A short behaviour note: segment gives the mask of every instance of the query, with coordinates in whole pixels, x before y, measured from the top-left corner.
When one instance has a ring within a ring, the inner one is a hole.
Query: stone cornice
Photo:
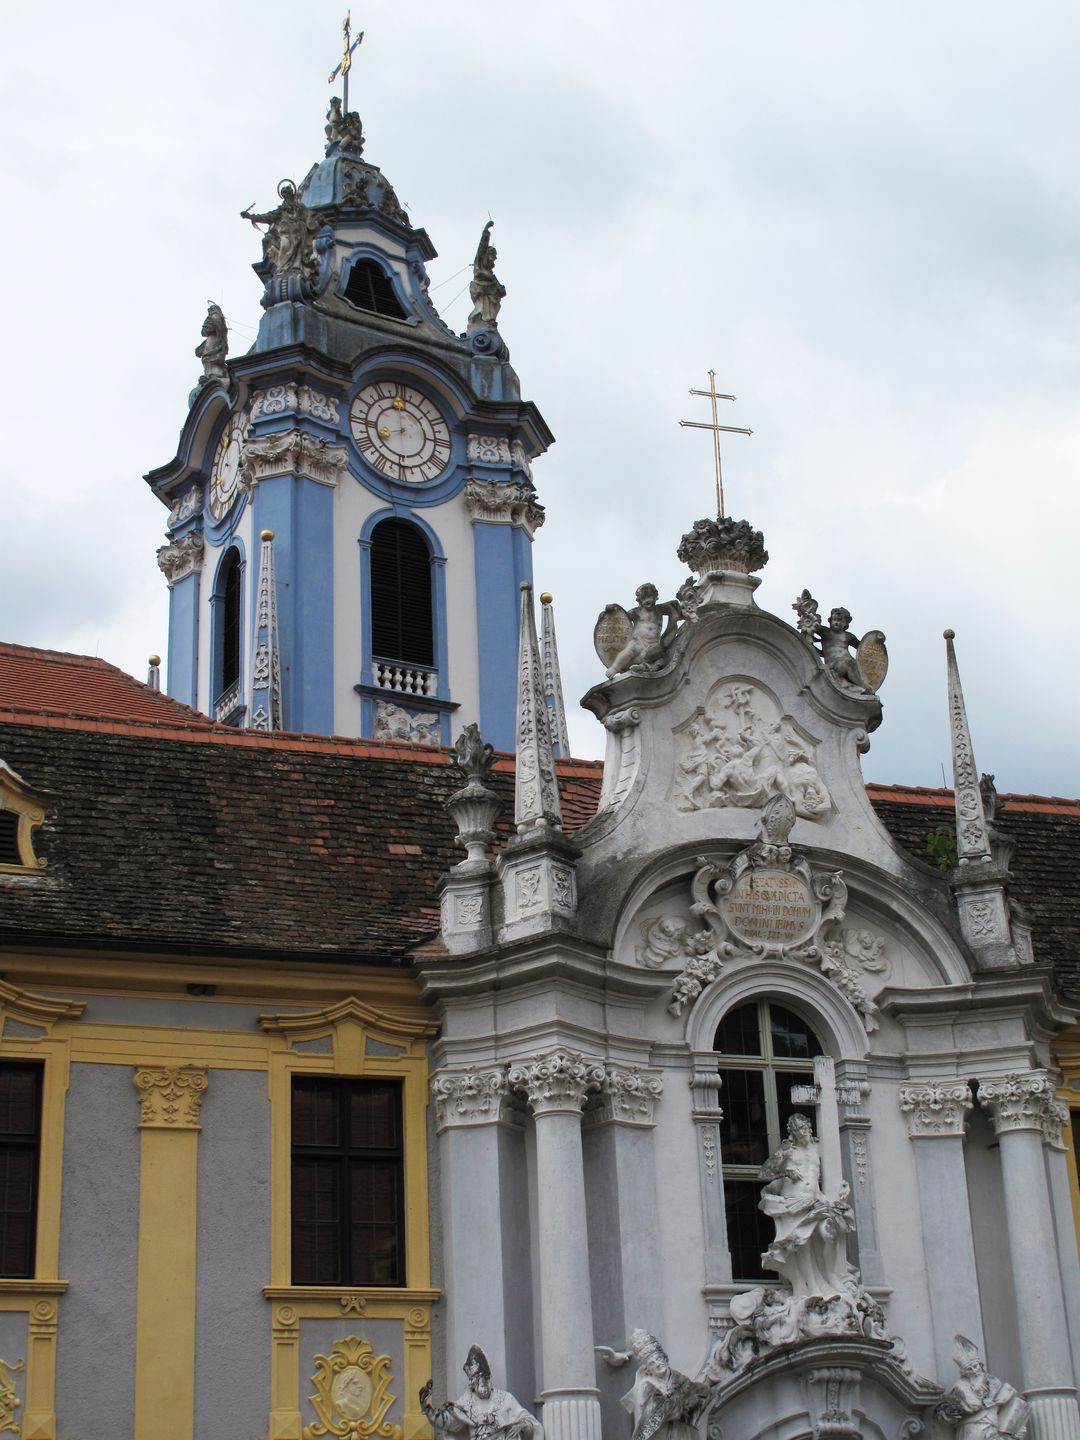
[[[915,1086],[902,1086],[899,1092],[899,1106],[907,1119],[909,1138],[963,1136],[968,1112],[973,1108],[973,1100],[969,1086],[953,1081],[932,1081]]]
[[[1068,1120],[1068,1109],[1057,1098],[1054,1081],[1044,1070],[1022,1073],[1013,1073],[980,1083],[978,1094],[979,1104],[991,1112],[996,1134],[1028,1129],[1039,1131],[1045,1143],[1061,1148],[1061,1130]]]
[[[199,1130],[199,1112],[208,1081],[206,1067],[190,1065],[179,1067],[151,1066],[136,1067],[133,1078],[140,1105],[139,1129]]]
[[[204,538],[199,532],[191,532],[160,547],[157,552],[157,560],[170,588],[188,575],[200,571],[204,556]]]
[[[307,432],[294,429],[244,441],[240,468],[241,482],[248,491],[264,479],[283,474],[301,475],[328,486],[336,486],[346,469],[347,453],[344,446],[334,445]]]
[[[495,1123],[506,1118],[510,1108],[510,1091],[505,1066],[498,1065],[491,1068],[456,1071],[442,1070],[431,1079],[431,1092],[434,1104],[437,1131],[461,1127]]]
[[[510,1089],[525,1095],[535,1116],[557,1113],[580,1114],[588,1094],[600,1090],[605,1077],[605,1066],[575,1052],[560,1048],[535,1058],[510,1065],[507,1077]]]

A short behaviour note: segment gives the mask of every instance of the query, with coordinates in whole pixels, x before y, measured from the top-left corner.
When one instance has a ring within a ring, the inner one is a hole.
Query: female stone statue
[[[776,1235],[770,1248],[762,1255],[762,1266],[778,1272],[790,1281],[793,1297],[827,1297],[842,1293],[851,1273],[845,1257],[845,1236],[855,1228],[854,1215],[848,1200],[849,1187],[841,1182],[836,1200],[831,1200],[821,1191],[821,1156],[810,1125],[805,1117],[796,1113],[788,1122],[787,1137],[777,1152],[763,1166],[759,1177],[767,1181],[758,1207],[775,1221]]]

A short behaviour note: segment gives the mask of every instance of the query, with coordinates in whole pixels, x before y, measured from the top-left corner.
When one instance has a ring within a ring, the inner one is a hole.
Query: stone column
[[[449,1376],[457,1376],[471,1344],[479,1344],[491,1362],[496,1384],[518,1395],[531,1395],[536,1387],[531,1365],[532,1304],[527,1225],[527,1183],[521,1129],[521,1113],[513,1113],[504,1065],[466,1070],[444,1069],[433,1075],[431,1086],[440,1151],[440,1176],[445,1285],[446,1362]],[[514,1216],[514,1232],[503,1245],[505,1215]]]
[[[715,1052],[694,1052],[690,1084],[692,1095],[692,1118],[698,1134],[697,1147],[702,1198],[705,1242],[705,1276],[707,1286],[732,1285],[732,1270],[730,1252],[728,1248],[724,1190],[720,1154],[719,1126],[723,1116],[720,1100],[721,1078],[718,1073],[718,1058]]]
[[[990,1110],[1000,1146],[1009,1254],[1015,1286],[1023,1388],[1032,1408],[1030,1440],[1080,1440],[1080,1412],[1074,1380],[1061,1269],[1055,1237],[1054,1216],[1044,1151],[1044,1142],[1060,1136],[1061,1110],[1051,1078],[1043,1071],[1010,1074],[980,1085],[979,1102]]]
[[[851,1202],[856,1216],[856,1231],[849,1244],[849,1258],[859,1267],[862,1283],[868,1287],[884,1286],[885,1274],[880,1251],[870,1145],[871,1120],[864,1107],[871,1091],[864,1063],[848,1061],[838,1068],[836,1080],[842,1167],[851,1187]]]
[[[134,1415],[134,1440],[192,1440],[195,1380],[197,1150],[200,1108],[208,1081],[205,1066],[169,1067],[137,1067],[132,1078],[140,1101],[140,1171]]]
[[[954,1336],[960,1332],[972,1339],[981,1353],[986,1353],[968,1194],[963,1138],[966,1119],[973,1103],[969,1086],[953,1079],[900,1087],[898,1104],[907,1118],[910,1139],[914,1148],[927,1279],[930,1297],[935,1356],[939,1380],[954,1373]]]
[[[535,1119],[537,1184],[536,1207],[538,1235],[541,1334],[543,1423],[547,1440],[601,1440],[600,1409],[596,1383],[580,1113],[588,1093],[599,1090],[605,1078],[604,1066],[572,1052],[558,1048],[533,1060],[512,1065],[508,1073],[510,1087],[526,1096]]]

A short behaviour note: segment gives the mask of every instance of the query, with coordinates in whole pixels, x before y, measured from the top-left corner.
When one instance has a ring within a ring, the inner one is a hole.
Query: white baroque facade
[[[810,635],[757,608],[752,577],[719,554],[680,593],[683,618],[645,662],[592,688],[583,702],[609,730],[601,809],[570,841],[552,820],[523,827],[494,863],[472,855],[443,880],[443,917],[464,897],[479,919],[474,933],[445,921],[448,957],[421,965],[421,982],[442,1023],[433,1051],[444,1299],[443,1363],[453,1371],[472,1342],[483,1346],[498,1377],[519,1397],[537,1397],[549,1437],[626,1435],[624,1350],[635,1330],[661,1337],[674,1370],[713,1387],[713,1402],[697,1420],[712,1436],[909,1435],[997,1425],[993,1403],[977,1422],[956,1395],[1022,1393],[999,1412],[1025,1416],[1033,1440],[1079,1437],[1080,1283],[1049,1040],[1070,1022],[1008,897],[1008,867],[990,855],[948,874],[903,852],[870,807],[858,760],[883,715],[876,691],[833,676]],[[514,885],[528,868],[573,874],[561,904],[545,887],[524,931]],[[780,1148],[790,1115],[803,1114],[817,1136],[798,1180]],[[824,1234],[833,1266],[824,1280],[791,1266],[791,1251]],[[980,946],[967,921],[973,898],[1014,917]],[[949,702],[957,753],[966,764],[971,742],[961,696]],[[536,688],[525,674],[518,733],[529,733]],[[772,1221],[757,1204],[769,1176],[776,1235]],[[803,1274],[793,1297],[780,1271]]]

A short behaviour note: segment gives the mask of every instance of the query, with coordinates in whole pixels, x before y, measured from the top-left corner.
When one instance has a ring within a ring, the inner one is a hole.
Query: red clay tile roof
[[[205,727],[212,723],[206,717],[142,683],[110,663],[100,659],[0,642],[0,712],[7,712],[5,719],[16,715],[35,716],[49,714],[88,718],[140,719],[144,721]]]

